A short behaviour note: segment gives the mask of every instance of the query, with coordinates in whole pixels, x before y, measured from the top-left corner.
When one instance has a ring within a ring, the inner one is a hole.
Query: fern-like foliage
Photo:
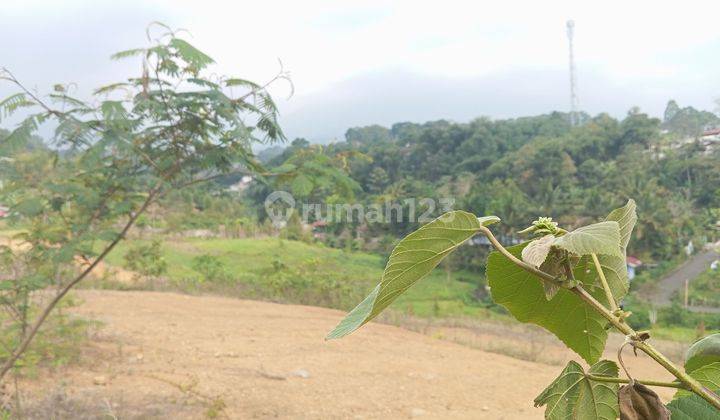
[[[252,144],[261,141],[283,141],[284,135],[278,124],[277,107],[262,84],[247,81],[240,84],[226,82],[240,78],[218,78],[211,68],[213,59],[164,26],[158,25],[166,31],[145,47],[123,51],[112,56],[113,60],[137,60],[138,72],[134,76],[97,88],[89,101],[73,95],[70,86],[56,85],[45,95],[28,90],[11,72],[0,70],[0,81],[15,87],[17,92],[0,101],[0,121],[24,111],[24,116],[8,134],[2,136],[0,167],[0,202],[10,207],[11,220],[21,222],[25,228],[21,237],[26,247],[10,260],[23,262],[12,281],[0,281],[0,305],[7,304],[20,309],[28,293],[46,287],[58,278],[71,278],[78,270],[78,262],[96,259],[99,249],[111,249],[152,201],[169,191],[233,171],[254,173],[261,171],[252,151]],[[30,146],[37,143],[36,133],[43,124],[54,130],[51,148]],[[8,274],[4,265],[0,270],[3,278]],[[29,336],[23,336],[12,342],[19,343]],[[16,326],[14,331],[26,331]]]

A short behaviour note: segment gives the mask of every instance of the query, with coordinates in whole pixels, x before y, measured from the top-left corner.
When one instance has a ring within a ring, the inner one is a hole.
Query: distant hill
[[[284,146],[274,145],[262,150],[257,153],[257,157],[262,163],[266,163],[270,161],[274,158],[282,154],[282,153],[285,148]]]
[[[667,141],[700,133],[704,127],[720,122],[712,112],[680,107],[671,100],[663,122],[632,108],[622,120],[606,114],[582,115],[580,126],[572,127],[567,114],[558,112],[536,116],[498,120],[478,118],[466,123],[441,120],[421,124],[404,122],[385,127],[378,125],[350,128],[346,133],[346,140],[326,146],[322,152],[334,159],[361,188],[356,201],[366,203],[390,201],[401,203],[410,198],[454,198],[454,208],[467,210],[479,215],[496,214],[504,220],[497,228],[508,234],[519,231],[538,216],[551,216],[569,228],[602,218],[612,209],[620,206],[631,198],[636,199],[640,213],[638,233],[630,246],[630,252],[650,261],[679,255],[689,239],[699,243],[707,236],[712,212],[720,208],[720,150],[711,150],[693,142],[673,148],[661,148]],[[403,223],[369,223],[361,228],[371,237],[399,236],[417,228],[417,223],[408,221]],[[297,139],[270,162],[271,166],[280,165],[312,146],[305,139]],[[329,189],[316,189],[309,194],[308,202],[324,202],[333,192]],[[355,231],[357,224],[347,224],[344,228]]]

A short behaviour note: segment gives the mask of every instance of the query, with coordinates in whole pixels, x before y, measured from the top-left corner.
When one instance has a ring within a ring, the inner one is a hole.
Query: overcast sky
[[[263,81],[278,72],[278,58],[291,73],[296,93],[287,100],[288,86],[279,83],[272,89],[281,107],[281,122],[289,136],[325,142],[341,138],[348,127],[377,123],[387,125],[401,121],[421,122],[444,118],[463,122],[480,115],[501,118],[567,110],[569,101],[567,43],[565,23],[570,17],[576,21],[575,40],[580,106],[589,113],[607,112],[621,117],[632,105],[659,117],[670,97],[685,105],[714,110],[714,99],[720,96],[720,3],[707,1],[642,2],[516,1],[492,2],[468,1],[277,1],[87,0],[3,0],[0,9],[0,65],[10,69],[30,86],[48,90],[56,82],[79,84],[81,94],[101,84],[116,81],[137,73],[136,64],[111,62],[108,58],[111,52],[144,45],[146,24],[154,20],[191,31],[188,40],[218,61],[217,72]],[[9,93],[7,86],[0,86],[0,95]]]

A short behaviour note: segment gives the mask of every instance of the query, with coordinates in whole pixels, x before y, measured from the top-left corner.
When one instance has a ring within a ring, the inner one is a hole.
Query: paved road
[[[703,250],[694,256],[674,271],[667,275],[659,281],[655,294],[651,298],[654,304],[661,306],[666,306],[670,304],[671,298],[675,292],[684,288],[684,283],[686,279],[690,279],[690,281],[708,269],[712,261],[720,258],[720,254],[713,250]],[[720,312],[720,308],[698,307],[691,307],[690,310],[698,312]]]

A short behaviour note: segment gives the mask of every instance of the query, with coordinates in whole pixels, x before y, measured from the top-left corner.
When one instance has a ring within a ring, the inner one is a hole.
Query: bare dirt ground
[[[532,407],[532,399],[560,372],[564,360],[573,355],[557,346],[542,347],[557,363],[536,363],[502,355],[503,347],[488,352],[473,348],[504,333],[490,330],[478,331],[457,326],[433,329],[430,336],[387,325],[372,323],[343,340],[326,342],[322,337],[342,318],[343,312],[328,309],[205,296],[192,296],[170,293],[101,291],[83,290],[76,294],[85,302],[74,310],[78,315],[105,323],[84,352],[82,362],[21,383],[27,416],[41,418],[291,418],[444,418],[511,419],[542,418],[542,409]],[[626,357],[630,371],[643,371],[646,378],[669,379],[668,375],[644,357],[633,358],[628,350]],[[441,338],[444,333],[454,340],[468,343],[462,345]],[[508,342],[507,353],[513,354],[512,342]],[[673,394],[662,389],[663,399]]]

